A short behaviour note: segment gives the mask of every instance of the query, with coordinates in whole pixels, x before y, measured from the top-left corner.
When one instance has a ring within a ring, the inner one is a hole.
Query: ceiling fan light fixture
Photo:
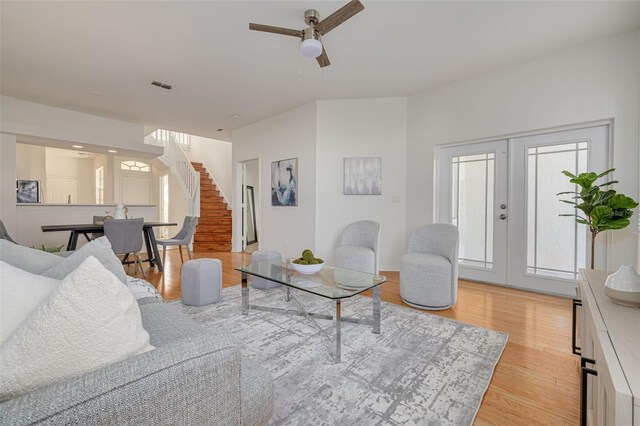
[[[303,40],[300,47],[300,51],[303,56],[316,58],[322,54],[323,48],[321,41],[319,39],[319,34],[312,28],[308,28],[304,30],[304,35]]]

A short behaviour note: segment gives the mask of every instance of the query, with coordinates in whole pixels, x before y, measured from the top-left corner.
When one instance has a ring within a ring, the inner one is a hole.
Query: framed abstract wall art
[[[382,157],[344,157],[344,195],[381,195],[382,191]]]
[[[271,167],[271,182],[272,206],[298,206],[298,188],[297,184],[298,174],[298,158],[291,158],[272,162]]]
[[[40,203],[40,181],[36,180],[16,180],[16,203]]]

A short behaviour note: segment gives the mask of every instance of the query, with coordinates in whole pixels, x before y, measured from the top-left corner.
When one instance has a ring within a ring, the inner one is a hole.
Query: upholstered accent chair
[[[351,223],[346,226],[341,235],[334,253],[335,265],[339,267],[374,274],[378,274],[379,270],[379,244],[380,224],[376,221],[364,220]]]
[[[439,223],[424,226],[413,232],[408,241],[407,252],[402,258],[400,276],[400,291],[401,297],[405,303],[418,308],[430,310],[439,310],[446,309],[454,305],[457,301],[458,271],[458,228],[452,225]]]

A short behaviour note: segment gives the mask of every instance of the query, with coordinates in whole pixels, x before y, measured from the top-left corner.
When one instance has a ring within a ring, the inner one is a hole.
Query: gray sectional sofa
[[[272,380],[268,372],[242,357],[239,347],[229,336],[204,329],[181,312],[178,307],[154,298],[139,299],[143,324],[150,335],[150,342],[156,349],[76,378],[35,391],[0,404],[0,425],[28,425],[33,424],[68,425],[263,425],[270,419],[273,405]]]

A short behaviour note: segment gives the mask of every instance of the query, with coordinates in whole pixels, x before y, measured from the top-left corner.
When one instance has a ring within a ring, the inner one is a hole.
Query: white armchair
[[[380,224],[374,221],[365,220],[354,222],[346,226],[341,235],[336,249],[334,253],[335,261],[336,266],[357,271],[378,274],[379,270],[378,257],[379,259],[379,244]]]
[[[424,226],[413,232],[408,240],[407,253],[402,257],[400,276],[400,295],[405,303],[418,308],[432,310],[440,310],[449,308],[457,302],[458,272],[458,228],[452,225],[439,223]]]

